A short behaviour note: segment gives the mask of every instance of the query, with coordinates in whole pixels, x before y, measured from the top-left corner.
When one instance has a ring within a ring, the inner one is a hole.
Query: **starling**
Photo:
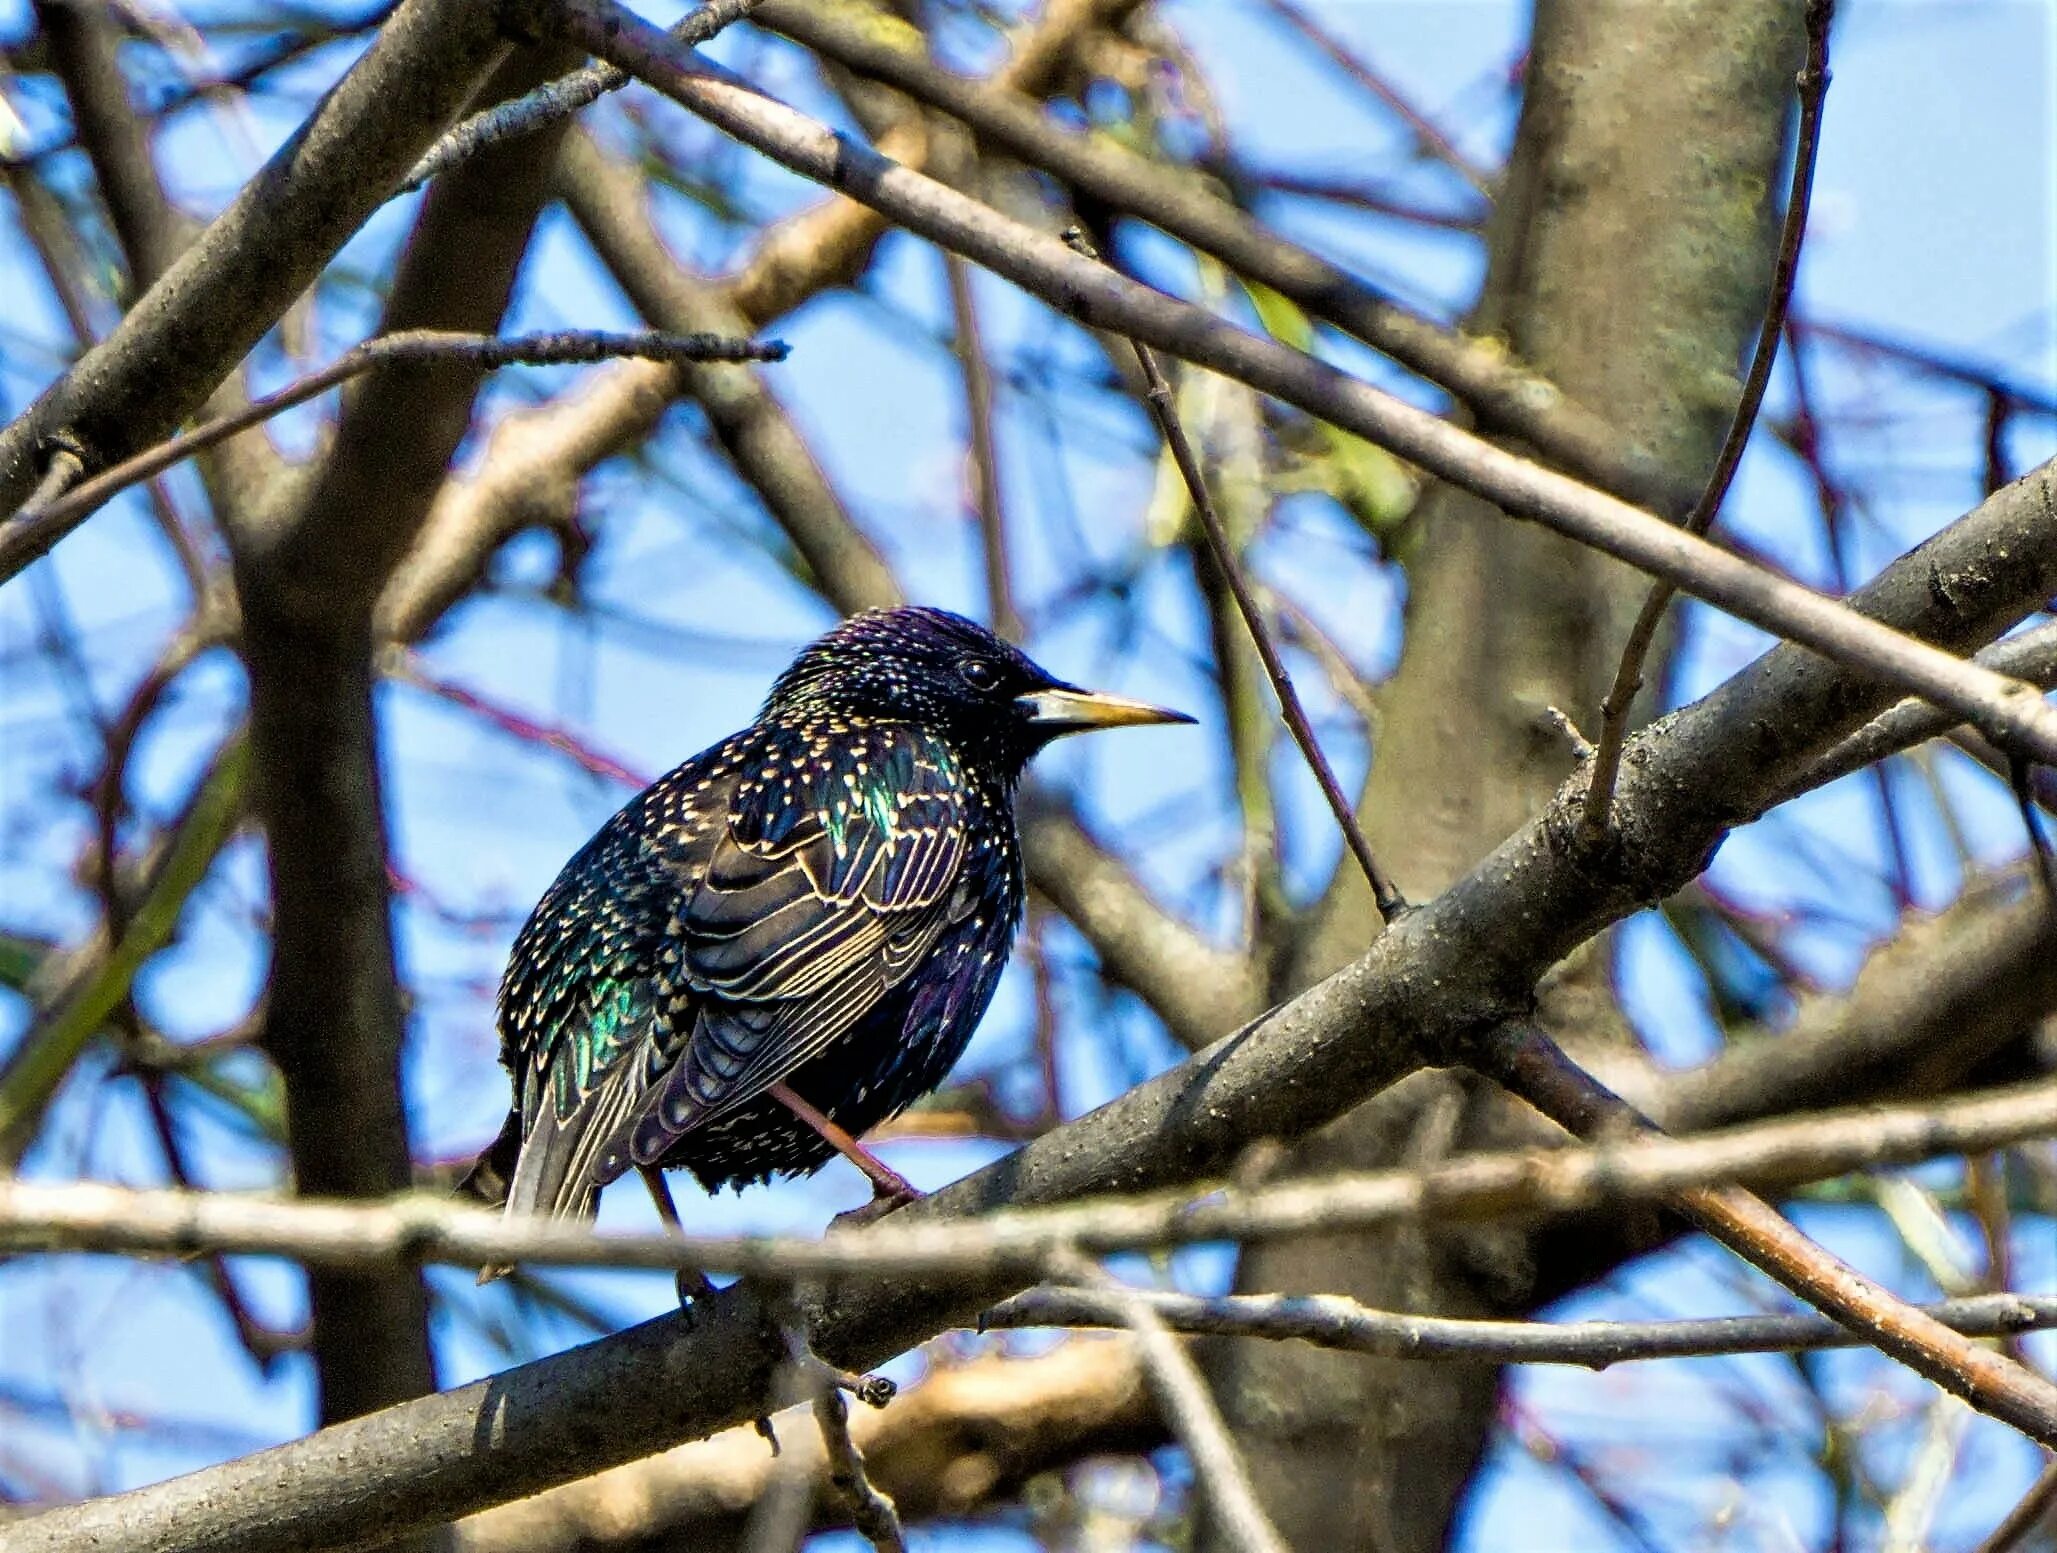
[[[974,622],[935,608],[899,608],[856,615],[805,649],[776,682],[756,722],[668,773],[625,805],[565,866],[517,936],[499,994],[499,1027],[515,1100],[500,1136],[473,1169],[470,1190],[515,1214],[590,1215],[600,1188],[636,1166],[668,1209],[659,1170],[685,1168],[709,1190],[815,1171],[839,1150],[868,1161],[852,1140],[938,1086],[963,1050],[997,986],[1025,900],[1011,798],[1027,761],[1054,737],[1101,727],[1192,721],[1181,714],[1065,684]],[[876,1165],[874,1188],[905,1185]]]

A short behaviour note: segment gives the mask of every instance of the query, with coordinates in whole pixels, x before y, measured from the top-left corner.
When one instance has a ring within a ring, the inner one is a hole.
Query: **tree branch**
[[[363,57],[245,189],[132,308],[112,335],[91,350],[0,435],[0,511],[14,508],[38,481],[49,448],[69,447],[94,471],[160,439],[203,402],[312,280],[473,92],[503,48],[495,12],[470,0],[404,0]],[[22,558],[0,568],[0,581],[27,563]]]
[[[1464,1038],[1523,1008],[1536,978],[1594,932],[1693,875],[1727,827],[1751,816],[1799,767],[1889,704],[1889,686],[1783,644],[1702,700],[1635,736],[1617,803],[1626,845],[1596,857],[1575,847],[1576,785],[1457,884],[1400,922],[1353,965],[1201,1055],[894,1216],[903,1225],[1059,1201],[1112,1187],[1136,1190],[1221,1172],[1255,1138],[1297,1136],[1337,1116],[1417,1063],[1415,1051],[1455,1052]],[[104,1553],[216,1548],[248,1553],[348,1546],[363,1537],[369,1504],[386,1532],[430,1524],[755,1416],[773,1364],[753,1295],[742,1285],[687,1322],[671,1316],[453,1392],[403,1405],[200,1474],[41,1517],[12,1530],[10,1551],[67,1547],[97,1535]],[[2056,469],[2048,468],[2001,491],[1858,592],[1852,604],[1898,627],[1968,649],[1997,634],[2053,592],[2050,553],[2057,545]],[[809,1344],[836,1363],[862,1369],[1009,1294],[1004,1280],[895,1278],[886,1289],[841,1285],[812,1315]]]
[[[956,76],[837,10],[785,0],[766,0],[754,19],[835,61],[954,116],[987,141],[1116,210],[1142,219],[1270,289],[1453,394],[1476,415],[1483,428],[1519,436],[1571,472],[1624,498],[1683,510],[1693,493],[1671,490],[1657,466],[1600,419],[1499,351],[1406,309],[1332,263],[1258,225],[1234,206],[1206,191],[1196,177],[1153,164],[1102,136],[1076,136],[1054,125],[1021,95]]]
[[[1809,1240],[1759,1197],[1736,1186],[1694,1186],[1678,1191],[1674,1204],[1704,1231],[1822,1311],[1833,1316],[1946,1391],[2007,1422],[2046,1446],[2057,1445],[2057,1385],[2023,1364],[1977,1344],[1911,1306]],[[1540,1028],[1522,1020],[1501,1026],[1481,1042],[1471,1064],[1576,1136],[1587,1138],[1630,1135],[1655,1126],[1573,1063]]]
[[[1823,1112],[1686,1138],[1646,1132],[1599,1144],[1475,1154],[1424,1169],[1347,1173],[1240,1190],[1188,1182],[1151,1194],[991,1212],[972,1221],[904,1223],[901,1214],[863,1230],[833,1229],[823,1237],[606,1232],[566,1221],[518,1221],[446,1198],[411,1194],[371,1204],[121,1188],[92,1183],[0,1182],[0,1245],[16,1251],[281,1254],[314,1266],[391,1267],[434,1261],[472,1268],[506,1263],[701,1271],[786,1286],[827,1277],[880,1280],[933,1276],[1041,1277],[1065,1255],[1154,1249],[1215,1241],[1248,1242],[1433,1219],[1442,1222],[1541,1217],[1655,1201],[1686,1191],[1740,1183],[1780,1188],[1876,1168],[2009,1146],[2057,1129],[2057,1083],[2046,1080],[1947,1103]]]
[[[1538,1322],[1461,1319],[1382,1311],[1339,1296],[1274,1294],[1210,1297],[1156,1290],[1128,1290],[1125,1299],[1146,1304],[1169,1329],[1184,1335],[1303,1341],[1318,1347],[1396,1360],[1565,1365],[1601,1371],[1621,1363],[1678,1358],[1852,1348],[1868,1340],[1828,1317],[1810,1312],[1653,1321]],[[1040,1286],[1002,1302],[981,1316],[983,1329],[1116,1328],[1126,1325],[1122,1302],[1094,1289]],[[2057,1298],[2002,1293],[1966,1297],[1916,1307],[1966,1337],[1994,1337],[2057,1328]]]
[[[1049,238],[716,73],[610,0],[526,0],[533,24],[591,49],[795,172],[859,198],[894,222],[994,270],[1086,324],[1123,333],[1230,376],[1402,455],[1518,517],[1533,520],[1661,578],[1743,619],[1955,709],[2004,747],[2057,765],[2057,715],[2033,690],[1878,625],[1844,606],[1728,553],[1652,515],[1519,458],[1301,353],[1256,337],[1188,304],[1135,284]]]

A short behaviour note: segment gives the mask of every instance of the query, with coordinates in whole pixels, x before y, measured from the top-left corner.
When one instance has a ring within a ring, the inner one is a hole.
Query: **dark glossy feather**
[[[781,1081],[858,1136],[937,1086],[961,1053],[996,988],[1024,897],[1010,798],[1024,763],[1049,737],[1021,698],[1064,686],[973,623],[934,610],[898,610],[857,617],[809,648],[781,678],[757,723],[682,765],[630,801],[568,862],[517,937],[499,996],[503,1056],[515,1084],[515,1109],[468,1184],[518,1213],[588,1213],[600,1188],[636,1164],[690,1169],[710,1189],[818,1167],[833,1151],[766,1091]]]

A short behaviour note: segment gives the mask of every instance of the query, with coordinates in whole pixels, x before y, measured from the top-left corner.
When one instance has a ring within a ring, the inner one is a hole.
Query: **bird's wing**
[[[682,766],[624,807],[563,869],[516,939],[499,997],[503,1056],[515,1083],[517,1113],[509,1119],[521,1142],[510,1172],[496,1159],[511,1212],[560,1214],[585,1212],[593,1193],[614,1174],[602,1169],[602,1153],[680,1053],[672,1026],[664,1017],[660,969],[682,877],[692,878],[724,824],[734,788],[734,741]]]
[[[620,1162],[654,1163],[687,1131],[762,1094],[845,1034],[925,958],[945,926],[971,909],[962,869],[968,843],[968,796],[961,768],[945,745],[911,730],[873,728],[822,738],[793,733],[776,742],[761,766],[740,780],[727,833],[716,842],[704,875],[681,905],[664,956],[678,981],[670,1011],[690,1031],[678,1060],[615,1142]]]

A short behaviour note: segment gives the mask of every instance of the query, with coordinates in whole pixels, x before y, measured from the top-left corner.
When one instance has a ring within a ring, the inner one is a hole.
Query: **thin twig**
[[[1384,104],[1408,128],[1419,148],[1451,169],[1480,194],[1491,200],[1495,192],[1492,173],[1469,158],[1418,108],[1365,61],[1290,0],[1266,0],[1271,10],[1325,55],[1349,77]]]
[[[1371,889],[1381,919],[1390,924],[1408,904],[1378,864],[1350,802],[1325,757],[1257,603],[1235,559],[1234,552],[1176,408],[1174,394],[1151,349],[1138,339],[1130,340],[1146,382],[1146,398],[1188,490],[1214,560],[1230,590],[1278,698],[1283,717]],[[1064,233],[1065,242],[1087,258],[1101,258],[1079,227],[1072,227]]]
[[[507,337],[425,329],[404,331],[360,343],[326,366],[286,387],[119,462],[40,509],[30,504],[0,526],[0,577],[10,576],[47,551],[112,496],[231,436],[316,397],[343,382],[372,369],[403,363],[462,361],[488,371],[511,365],[569,365],[632,357],[668,362],[777,362],[789,353],[783,342],[752,342],[707,334],[621,333],[562,331]]]
[[[495,143],[540,131],[577,113],[600,97],[625,86],[631,77],[610,65],[593,64],[569,73],[523,95],[471,116],[445,133],[421,158],[394,192],[403,195],[448,172]],[[670,28],[670,35],[686,47],[698,47],[744,16],[763,0],[708,0]]]
[[[1695,1185],[1678,1191],[1673,1204],[1704,1231],[1811,1304],[1867,1337],[1872,1344],[1980,1411],[2009,1423],[2043,1444],[2057,1446],[2057,1384],[1955,1332],[1868,1279],[1807,1238],[1758,1197],[1741,1188]],[[1653,1124],[1570,1060],[1548,1035],[1532,1023],[1508,1023],[1487,1034],[1470,1057],[1471,1064],[1578,1137],[1622,1137],[1655,1130]]]
[[[0,1177],[0,1250],[272,1254],[320,1265],[365,1266],[417,1260],[471,1266],[511,1262],[674,1270],[685,1266],[783,1284],[818,1276],[1041,1272],[1054,1252],[1068,1246],[1091,1252],[1356,1230],[1431,1217],[1444,1221],[1558,1213],[1656,1200],[1712,1182],[1749,1181],[1780,1185],[1997,1148],[2057,1132],[2057,1083],[2046,1080],[1957,1102],[1827,1112],[1688,1138],[1643,1134],[1601,1145],[1476,1155],[1427,1169],[1380,1171],[1231,1191],[1197,1183],[1143,1196],[1090,1199],[1066,1206],[1002,1211],[964,1222],[886,1222],[811,1238],[614,1233],[564,1221],[518,1221],[436,1196],[414,1194],[371,1204],[285,1200],[230,1193],[196,1194]]]
[[[906,1553],[905,1533],[894,1501],[870,1480],[862,1453],[851,1435],[845,1390],[852,1390],[873,1407],[883,1407],[893,1394],[891,1385],[872,1377],[847,1377],[814,1354],[808,1345],[803,1325],[796,1320],[782,1326],[791,1366],[805,1388],[823,1439],[828,1480],[848,1505],[854,1528],[881,1553]]]
[[[1253,1295],[1212,1297],[1149,1289],[1128,1295],[1145,1303],[1171,1329],[1182,1334],[1301,1341],[1320,1347],[1396,1360],[1458,1360],[1497,1364],[1554,1364],[1601,1370],[1624,1362],[1863,1346],[1866,1339],[1826,1316],[1811,1312],[1650,1321],[1524,1322],[1422,1316],[1376,1309],[1337,1295]],[[980,1330],[1127,1325],[1125,1312],[1104,1291],[1043,1285],[1009,1298],[981,1316]],[[1989,1338],[2057,1328],[2057,1296],[2033,1297],[2002,1293],[1972,1296],[1916,1307],[1963,1335]]]
[[[2057,903],[2057,857],[2037,815],[2037,795],[2032,782],[2033,771],[2030,762],[2017,752],[2009,752],[2007,758],[2009,787],[2016,801],[2036,864],[2037,876],[2051,900]]]
[[[979,522],[989,621],[995,633],[1011,641],[1020,641],[1024,626],[1015,603],[1010,564],[1010,549],[994,428],[996,412],[993,375],[984,348],[969,264],[958,255],[946,251],[943,256],[954,321],[953,348],[958,358],[965,389],[968,435],[976,488],[975,510]]]
[[[1138,1358],[1150,1388],[1172,1432],[1183,1445],[1225,1544],[1239,1553],[1290,1553],[1260,1504],[1247,1469],[1215,1401],[1187,1346],[1177,1341],[1151,1304],[1114,1281],[1103,1269],[1075,1252],[1063,1251],[1052,1257],[1052,1271],[1101,1298],[1136,1338]]]
[[[1792,175],[1768,303],[1739,402],[1707,484],[1682,526],[1693,535],[1705,534],[1714,523],[1737,470],[1767,388],[1790,305],[1808,218],[1826,92],[1829,82],[1828,45],[1834,0],[1809,0],[1806,8],[1807,60],[1797,78],[1799,121]],[[1629,719],[1643,682],[1643,668],[1665,610],[1678,588],[1663,580],[1653,584],[1634,623],[1602,709],[1603,720],[1584,803],[1582,829],[1589,835],[1600,835],[1607,824]]]
[[[1971,1553],[2011,1553],[2024,1546],[2028,1537],[2047,1514],[2057,1507],[2057,1461],[2047,1465],[2027,1494]]]

